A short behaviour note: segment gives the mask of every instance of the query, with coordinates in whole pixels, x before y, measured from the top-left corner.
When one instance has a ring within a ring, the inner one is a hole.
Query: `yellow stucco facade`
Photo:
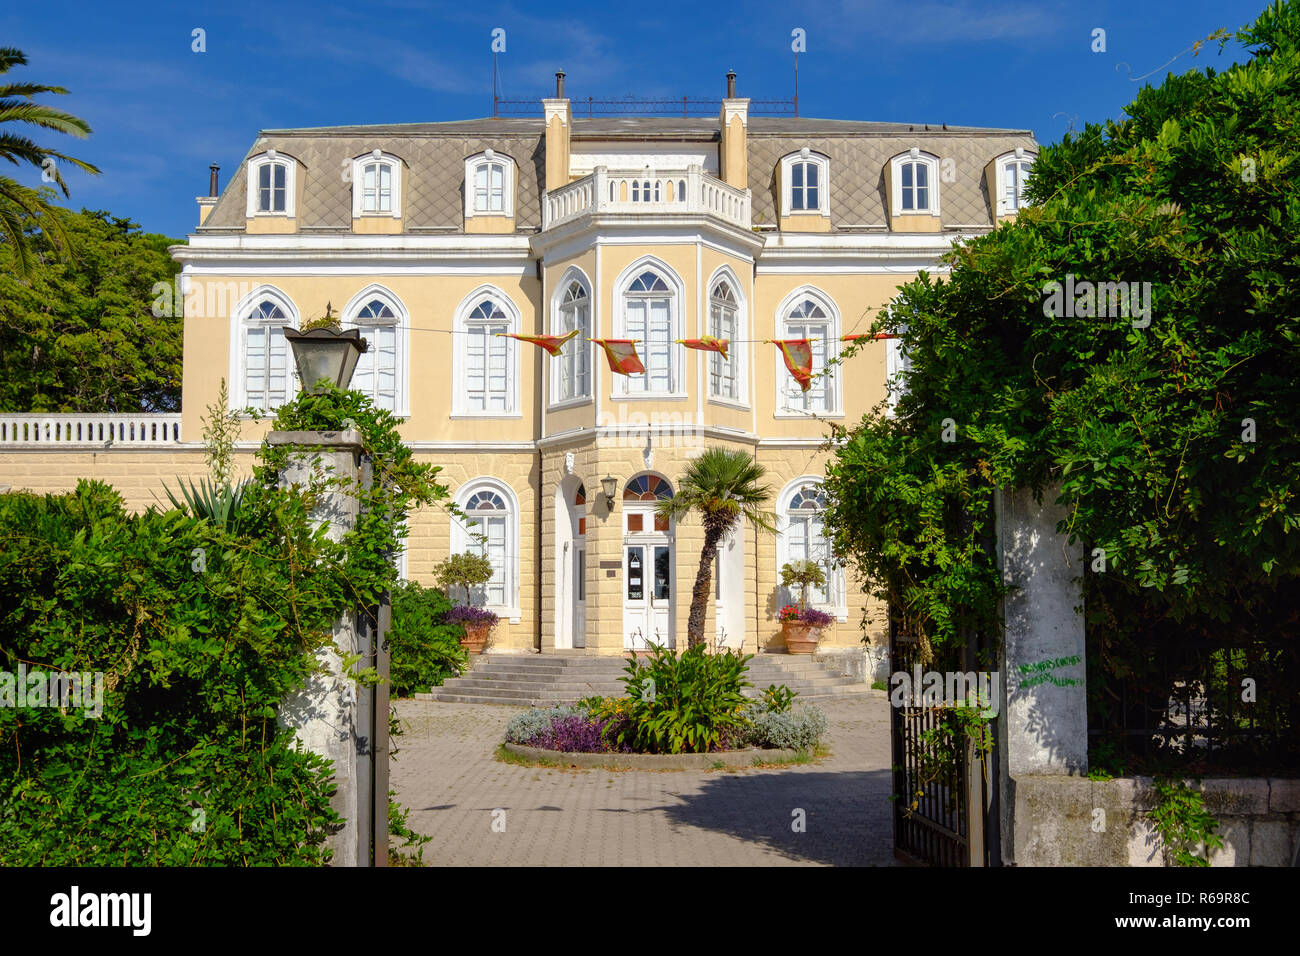
[[[718,561],[705,630],[710,639],[749,651],[780,646],[780,566],[792,557],[826,558],[816,514],[830,423],[850,425],[885,400],[887,375],[903,360],[886,341],[870,342],[804,397],[769,339],[810,338],[818,367],[843,349],[842,336],[865,331],[904,283],[963,237],[994,228],[1000,216],[989,189],[1002,182],[989,164],[1035,147],[1027,131],[926,131],[880,124],[750,118],[747,100],[732,97],[714,120],[575,119],[566,99],[547,99],[539,119],[262,132],[247,163],[290,162],[295,215],[259,215],[244,172],[237,173],[176,257],[182,263],[185,309],[182,412],[172,441],[119,442],[0,440],[0,487],[65,491],[80,477],[98,477],[120,488],[133,509],[155,504],[164,478],[203,474],[202,416],[226,378],[233,408],[283,401],[295,388],[277,330],[323,314],[328,304],[371,340],[372,358],[353,383],[405,419],[400,430],[420,460],[436,464],[460,506],[472,501],[484,544],[439,508],[411,515],[403,572],[431,584],[433,567],[452,550],[481,546],[499,569],[484,598],[503,616],[492,650],[618,654],[652,640],[685,646],[685,628],[703,540],[698,521],[657,526],[648,497],[670,493],[693,456],[713,445],[751,452],[767,472],[779,535],[738,528]],[[829,565],[832,581],[816,602],[838,617],[822,646],[846,651],[883,640],[883,617],[848,570]],[[944,158],[949,136],[960,180],[933,183],[926,203],[943,198],[944,215],[893,215],[891,161],[911,147]],[[311,172],[372,152],[400,159],[391,199]],[[591,338],[635,338],[648,372],[632,379],[614,374]],[[580,325],[563,358],[498,334],[559,334]],[[732,341],[728,362],[676,342],[721,331]],[[238,461],[245,471],[268,425],[250,420],[244,426]],[[786,173],[811,155],[819,167]],[[602,479],[616,488],[607,504]]]

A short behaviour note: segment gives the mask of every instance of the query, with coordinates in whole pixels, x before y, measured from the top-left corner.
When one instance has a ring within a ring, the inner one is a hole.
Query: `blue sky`
[[[937,0],[770,3],[457,3],[375,0],[351,4],[230,0],[218,3],[64,1],[56,4],[14,3],[0,14],[0,45],[22,48],[31,63],[8,74],[10,79],[65,86],[70,95],[46,98],[86,119],[95,131],[87,142],[40,132],[38,140],[100,166],[101,177],[69,172],[73,206],[108,209],[149,229],[182,238],[198,221],[194,196],[207,193],[208,164],[219,162],[223,186],[261,128],[463,119],[491,115],[491,30],[506,30],[506,51],[500,57],[502,94],[515,99],[550,95],[555,69],[565,69],[571,98],[722,96],[727,69],[736,69],[740,96],[790,97],[793,84],[792,28],[805,30],[807,51],[799,56],[800,112],[804,116],[1033,129],[1041,143],[1055,142],[1070,126],[1117,116],[1144,83],[1159,83],[1166,73],[1225,66],[1245,55],[1236,45],[1181,52],[1220,27],[1234,29],[1254,19],[1266,0],[1131,0],[1124,2]],[[205,30],[206,53],[191,50],[194,28]],[[1106,52],[1091,51],[1096,28],[1105,30]]]

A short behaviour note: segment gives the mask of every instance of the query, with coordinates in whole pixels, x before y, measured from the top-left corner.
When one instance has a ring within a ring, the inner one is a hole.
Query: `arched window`
[[[504,295],[494,289],[472,296],[463,308],[455,337],[458,356],[458,382],[453,399],[453,413],[467,415],[516,415],[519,407],[519,376],[517,352],[513,346],[513,340],[503,336],[516,330],[518,314],[513,305]]]
[[[781,161],[781,212],[782,216],[815,214],[829,215],[828,186],[829,160],[827,156],[805,148],[796,153],[783,157]]]
[[[650,531],[665,533],[671,531],[671,520],[654,513],[654,506],[660,501],[672,499],[673,491],[669,482],[657,475],[647,473],[639,475],[629,480],[624,488],[622,497],[626,523],[626,532],[631,533]]]
[[[369,396],[377,406],[395,413],[399,411],[399,344],[400,320],[390,303],[382,298],[374,297],[366,300],[345,323],[347,327],[360,329],[363,337],[369,343],[367,351],[362,353],[359,357],[350,387]]]
[[[402,163],[400,159],[377,149],[352,159],[353,219],[365,216],[400,216]]]
[[[838,343],[838,321],[833,309],[821,296],[809,292],[797,294],[787,301],[780,325],[780,337],[786,339],[809,339],[812,361],[812,382],[806,393],[784,367],[779,356],[773,358],[779,363],[777,379],[779,386],[777,414],[798,415],[809,413],[838,413],[839,382],[837,370],[833,368],[825,374],[828,359],[834,350],[832,343]]]
[[[514,215],[514,196],[515,164],[512,158],[489,149],[465,159],[465,218],[477,216],[503,216],[510,217]]]
[[[674,344],[678,321],[677,294],[663,276],[653,268],[637,272],[622,293],[622,336],[636,341],[638,353],[646,370],[643,375],[617,376],[624,394],[674,394],[679,388],[678,352],[680,347]]]
[[[731,285],[725,278],[715,283],[710,295],[709,334],[718,339],[726,339],[732,342],[728,358],[724,360],[720,353],[709,353],[709,397],[738,401],[741,397],[738,370],[742,349],[735,341],[739,337],[738,314],[738,304]]]
[[[778,542],[778,580],[781,566],[794,561],[809,560],[821,565],[826,578],[825,587],[809,587],[807,598],[809,605],[824,609],[841,609],[844,605],[843,570],[834,562],[821,517],[826,504],[821,488],[815,479],[799,479],[785,490],[780,518]],[[782,603],[796,603],[799,597],[797,589],[787,590],[783,588]]]
[[[295,388],[293,367],[287,342],[283,334],[284,328],[292,324],[284,307],[271,299],[262,299],[256,303],[243,319],[243,404],[239,407],[249,407],[270,412],[290,399]]]
[[[586,498],[585,485],[580,484],[575,495],[573,504],[579,516],[578,520],[577,535],[586,535],[586,510],[585,512]]]
[[[587,290],[579,280],[573,279],[567,283],[562,293],[555,322],[554,334],[564,335],[576,329],[579,334],[564,345],[561,355],[552,360],[554,368],[553,402],[562,402],[591,397],[591,371],[590,364],[591,346],[589,342],[591,306]]]
[[[1013,215],[1028,204],[1025,195],[1025,188],[1036,156],[1019,147],[1013,152],[1000,157],[996,161],[997,189],[997,215]]]
[[[246,189],[247,195],[246,214],[248,218],[266,215],[294,217],[295,213],[295,181],[296,161],[291,157],[279,153],[275,150],[269,150],[249,159],[246,166]]]
[[[914,148],[907,153],[894,157],[891,161],[892,197],[892,212],[893,216],[906,215],[939,215],[938,157]]]
[[[513,610],[517,607],[518,556],[518,514],[513,496],[502,483],[481,478],[466,485],[457,496],[457,503],[466,516],[463,522],[453,522],[452,553],[473,553],[486,557],[493,567],[493,575],[487,584],[471,592],[471,601],[491,608]],[[464,600],[464,594],[448,595],[454,600]]]

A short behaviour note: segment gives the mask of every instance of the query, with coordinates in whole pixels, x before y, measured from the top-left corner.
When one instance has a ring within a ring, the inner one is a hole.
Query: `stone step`
[[[598,694],[603,696],[620,695],[626,690],[623,685],[604,682],[579,682],[575,681],[551,682],[505,681],[469,678],[458,678],[445,682],[444,686],[454,686],[457,690],[473,688],[481,691],[508,690],[526,691],[530,692],[540,689],[579,693],[583,696],[590,696]]]

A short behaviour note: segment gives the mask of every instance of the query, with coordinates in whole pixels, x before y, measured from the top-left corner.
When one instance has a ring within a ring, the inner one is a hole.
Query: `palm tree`
[[[0,176],[0,241],[9,245],[13,252],[13,265],[18,276],[25,278],[30,274],[30,252],[24,228],[24,214],[35,222],[53,246],[67,251],[68,239],[60,218],[61,210],[50,202],[50,191],[29,188],[6,176]],[[50,106],[33,102],[33,96],[44,93],[67,94],[66,88],[30,83],[0,83],[0,124],[25,123],[83,138],[91,132],[89,125],[80,118]],[[0,157],[15,165],[27,163],[42,171],[48,181],[56,182],[66,198],[70,193],[57,164],[62,161],[93,174],[100,173],[95,166],[55,150],[46,148],[4,126],[0,126]],[[22,51],[0,46],[0,75],[7,73],[12,67],[26,65],[28,61]]]
[[[776,530],[772,516],[762,509],[771,496],[770,488],[759,484],[766,470],[747,453],[719,448],[709,448],[693,461],[678,481],[679,488],[675,497],[660,502],[657,510],[661,517],[681,519],[696,511],[704,523],[705,539],[693,592],[688,623],[688,648],[703,645],[706,611],[712,583],[712,573],[719,543],[734,527],[739,519],[746,519],[756,528],[770,533]]]

